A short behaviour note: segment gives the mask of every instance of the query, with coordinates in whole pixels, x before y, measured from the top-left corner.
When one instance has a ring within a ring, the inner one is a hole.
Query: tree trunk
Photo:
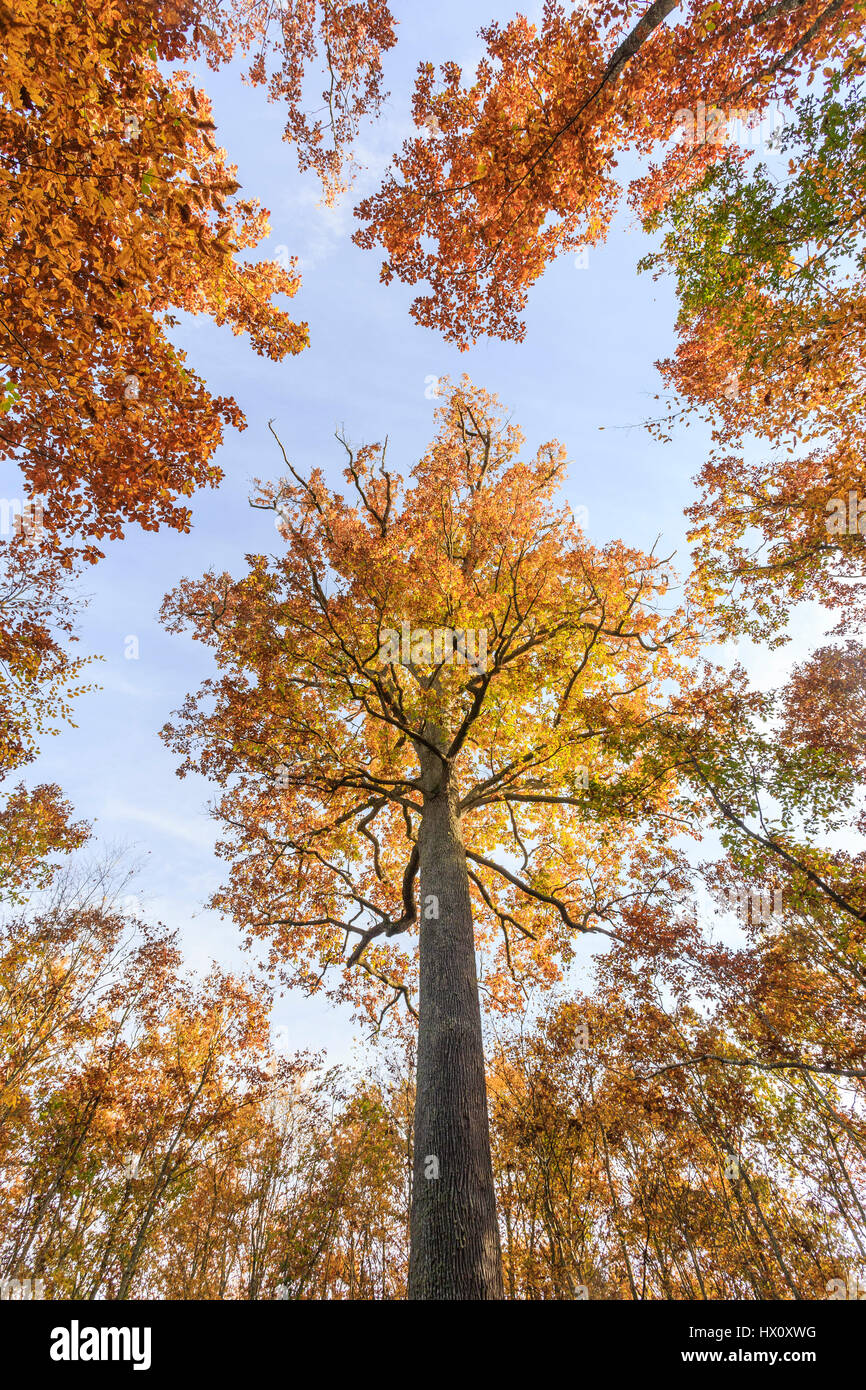
[[[495,1300],[504,1298],[500,1248],[490,1149],[484,1060],[469,882],[462,838],[455,781],[428,749],[421,752],[427,787],[419,835],[420,879],[420,993],[409,1282],[408,1297],[415,1300]]]

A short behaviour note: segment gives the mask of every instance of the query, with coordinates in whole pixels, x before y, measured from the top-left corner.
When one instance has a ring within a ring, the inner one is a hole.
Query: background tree
[[[748,602],[748,629],[757,634],[776,631],[797,601],[812,597],[839,609],[848,628],[862,620],[863,537],[866,532],[866,508],[863,504],[864,145],[866,140],[862,58],[829,76],[822,94],[803,97],[790,121],[776,137],[780,160],[748,169],[731,156],[714,165],[696,187],[675,196],[649,226],[665,230],[661,248],[641,264],[675,276],[680,305],[677,354],[659,365],[674,394],[670,417],[654,426],[664,434],[682,414],[699,415],[713,424],[713,450],[699,477],[701,495],[691,509],[699,569],[706,587],[724,596],[732,592]],[[743,609],[728,604],[729,622],[745,621]]]
[[[42,784],[29,791],[22,782],[9,792],[0,811],[0,903],[14,903],[22,901],[25,896],[48,886],[57,868],[51,856],[58,853],[69,853],[82,847],[90,835],[89,827],[83,822],[72,822],[72,806],[62,798],[61,789],[55,784]]]
[[[35,758],[41,737],[55,733],[58,721],[69,721],[71,700],[85,688],[78,681],[86,661],[72,657],[68,645],[76,640],[74,627],[79,605],[67,572],[55,557],[45,555],[32,540],[22,535],[0,547],[0,776],[6,776]]]
[[[657,166],[632,184],[632,195],[644,213],[659,208],[680,188],[691,186],[724,151],[724,127],[732,112],[759,121],[775,102],[785,102],[829,60],[842,64],[859,51],[864,18],[855,0],[727,0],[723,3],[614,3],[604,0],[571,8],[546,0],[540,26],[520,16],[481,31],[487,50],[471,82],[465,84],[457,63],[443,64],[438,85],[433,64],[421,64],[413,101],[414,122],[425,132],[406,141],[380,191],[360,203],[358,245],[385,247],[382,281],[427,282],[431,290],[413,301],[413,317],[464,347],[482,334],[521,339],[527,291],[555,255],[597,242],[605,234],[621,195],[614,171],[618,157],[628,149],[645,158],[682,130],[678,114],[690,112],[698,139],[673,144]],[[701,125],[698,117],[708,109],[722,114]]]
[[[244,423],[233,400],[213,397],[170,340],[174,311],[204,312],[248,336],[257,351],[277,360],[306,346],[308,331],[272,302],[276,294],[294,295],[299,277],[271,262],[244,263],[239,255],[267,235],[267,218],[253,200],[235,198],[241,186],[214,141],[210,105],[181,69],[167,76],[160,65],[184,60],[195,52],[190,9],[123,0],[86,7],[64,0],[47,8],[29,0],[0,7],[3,52],[0,68],[0,230],[3,238],[3,312],[0,324],[0,358],[5,376],[0,451],[22,470],[31,499],[42,502],[42,540],[81,547],[87,560],[99,558],[98,540],[120,536],[126,523],[188,529],[189,511],[179,500],[221,476],[212,459],[225,423]]]
[[[70,576],[55,558],[40,552],[29,535],[22,532],[0,549],[0,836],[0,900],[15,901],[51,878],[51,854],[79,848],[88,834],[85,825],[72,822],[72,809],[56,784],[42,784],[29,790],[22,781],[13,788],[3,784],[12,774],[35,759],[42,737],[56,733],[58,722],[69,720],[71,699],[84,688],[79,681],[85,662],[70,655],[77,599],[70,585]]]
[[[414,1070],[411,1048],[393,1048],[375,1070],[322,1070],[317,1058],[274,1056],[268,1048],[267,998],[247,980],[183,978],[175,945],[163,931],[144,928],[117,904],[122,887],[108,868],[82,879],[68,872],[37,910],[17,914],[0,929],[0,1277],[44,1279],[46,1297],[378,1299],[403,1298],[407,1282]],[[523,1015],[496,1018],[488,1069],[492,1151],[509,1299],[770,1299],[852,1297],[866,1270],[862,1065],[850,1061],[859,1041],[856,999],[821,935],[796,906],[773,924],[747,918],[741,945],[720,943],[716,918],[670,899],[626,910],[610,950],[596,961],[585,989],[553,997],[544,989],[527,993]],[[815,1065],[816,1041],[825,1057],[848,1058],[839,1074]],[[735,875],[731,858],[716,886]]]
[[[174,937],[135,918],[123,898],[128,881],[115,863],[84,865],[77,861],[28,907],[15,910],[0,926],[0,1279],[43,1279],[48,1298],[381,1298],[402,1296],[405,1289],[408,1220],[407,1111],[402,1078],[395,1071],[361,1077],[323,1070],[317,1057],[276,1055],[270,1044],[270,995],[249,978],[233,978],[215,968],[204,981],[184,973]]]
[[[4,1278],[44,1278],[55,1298],[130,1297],[173,1208],[188,1188],[203,1157],[229,1138],[240,1114],[290,1082],[294,1069],[289,1060],[270,1059],[267,991],[215,969],[202,981],[182,976],[176,942],[163,931],[136,921],[116,900],[119,886],[111,868],[98,867],[83,878],[66,874],[39,908],[19,912],[4,924],[0,938],[0,1161],[4,1214],[0,1259]]]
[[[646,921],[625,946],[615,945],[588,993],[543,1004],[533,1025],[506,1029],[491,1057],[492,1135],[500,1205],[508,1297],[518,1299],[661,1300],[827,1298],[836,1278],[855,1287],[862,1266],[863,1134],[845,1084],[781,1071],[758,1074],[708,1058],[690,1068],[670,1064],[671,1053],[687,1040],[727,1048],[733,1019],[709,999],[700,959],[710,946],[704,935],[688,940],[670,919],[658,934],[660,952],[646,950]],[[692,943],[696,950],[684,972],[670,948],[673,937],[683,956]]]
[[[386,0],[284,0],[276,5],[270,0],[230,0],[203,0],[197,8],[198,19],[192,37],[203,45],[209,62],[215,66],[238,48],[256,54],[247,76],[254,85],[267,85],[268,97],[286,109],[285,139],[296,147],[300,170],[313,170],[321,181],[326,204],[333,204],[349,186],[358,168],[353,149],[362,121],[376,118],[387,95],[382,89],[382,55],[396,44],[396,26]],[[319,79],[326,83],[322,92],[312,90]]]

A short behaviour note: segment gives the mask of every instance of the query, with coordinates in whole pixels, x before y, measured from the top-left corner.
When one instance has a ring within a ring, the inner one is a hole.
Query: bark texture
[[[421,755],[427,790],[419,836],[420,910],[420,992],[415,1119],[409,1298],[432,1300],[495,1300],[504,1298],[500,1247],[490,1149],[484,1059],[469,882],[458,809],[457,787],[449,769],[427,752]],[[439,916],[427,915],[435,907]]]

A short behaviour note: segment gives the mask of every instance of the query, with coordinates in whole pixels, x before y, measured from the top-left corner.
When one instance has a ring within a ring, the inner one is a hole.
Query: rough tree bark
[[[456,781],[450,768],[423,746],[419,749],[425,790],[419,838],[420,908],[420,985],[409,1284],[410,1300],[496,1300],[504,1297],[499,1236],[490,1149],[483,1046],[469,881],[461,832]]]

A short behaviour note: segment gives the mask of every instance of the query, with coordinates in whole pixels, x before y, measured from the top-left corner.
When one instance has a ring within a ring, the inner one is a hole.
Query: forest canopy
[[[376,0],[0,0],[0,455],[8,494],[0,508],[0,1296],[54,1300],[838,1301],[866,1297],[866,781],[865,10],[856,0],[547,0],[527,16],[447,3],[438,17]],[[115,832],[133,825],[154,859],[143,869]]]

